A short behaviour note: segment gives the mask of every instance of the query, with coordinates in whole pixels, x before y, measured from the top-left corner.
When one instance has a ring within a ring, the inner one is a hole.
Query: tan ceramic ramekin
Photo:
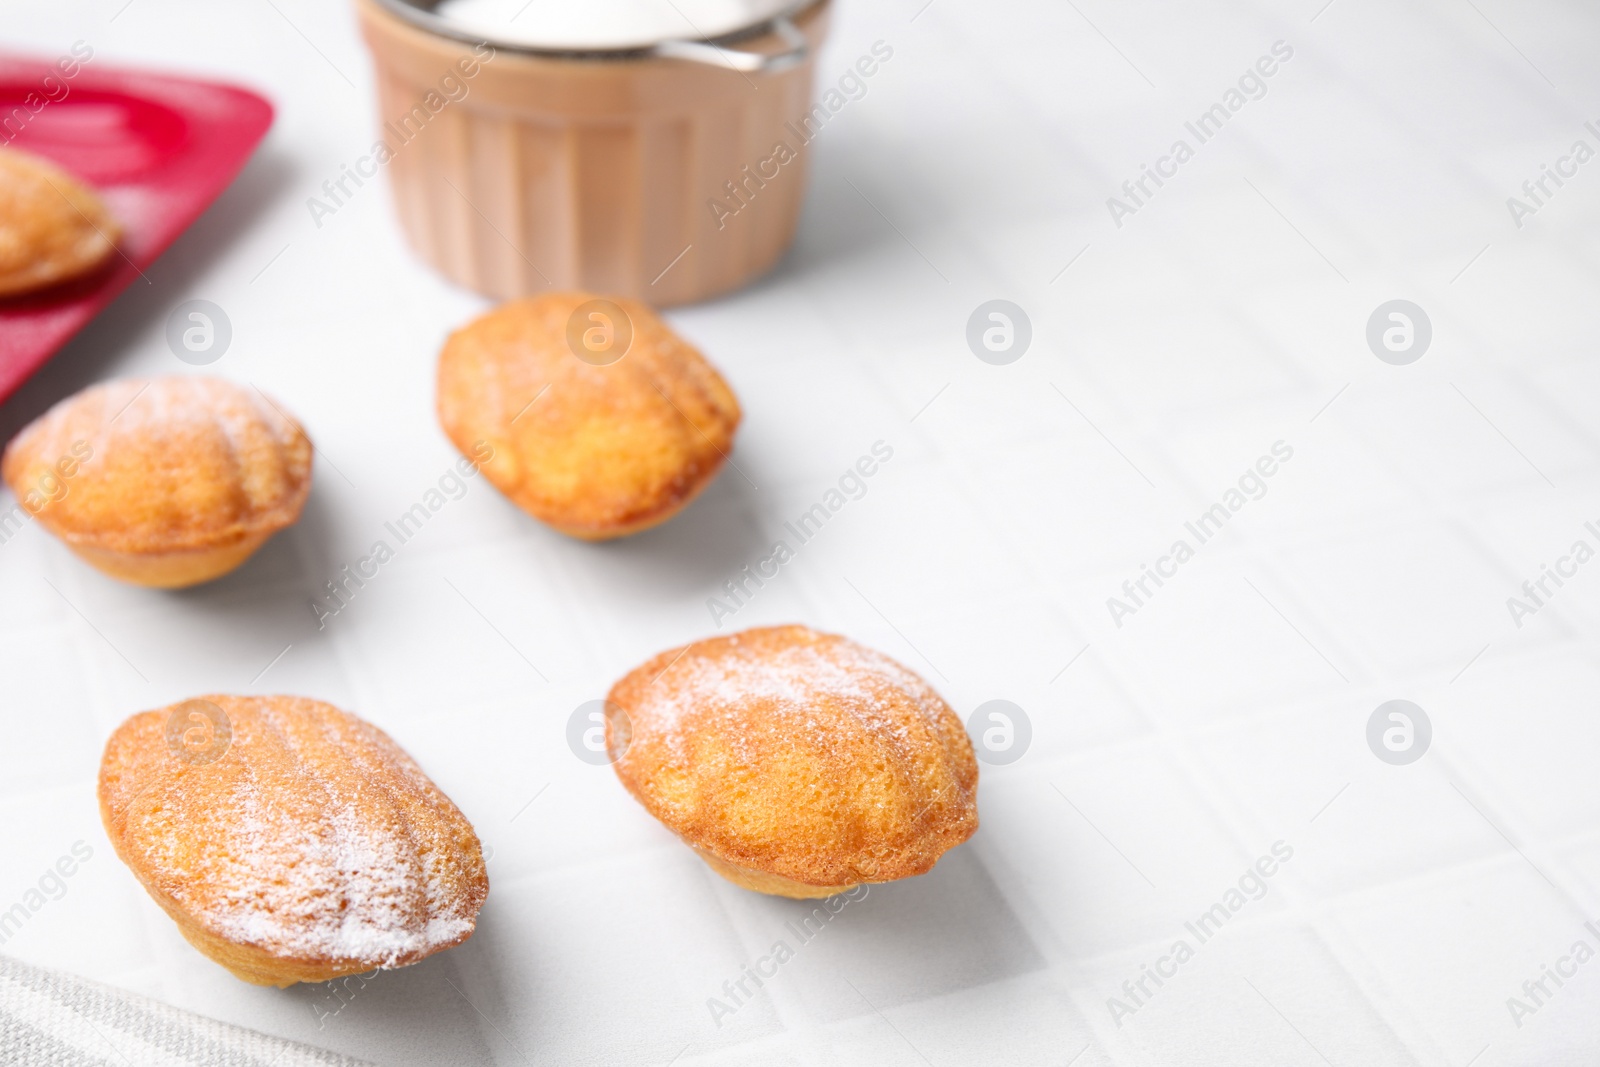
[[[452,280],[499,300],[564,288],[624,295],[658,306],[694,302],[738,288],[772,267],[792,242],[804,193],[814,59],[826,31],[830,0],[820,0],[756,30],[757,36],[618,53],[563,53],[479,43],[447,35],[404,0],[355,0],[377,72],[382,142],[402,227],[419,253]],[[774,155],[779,143],[792,148],[792,158]]]

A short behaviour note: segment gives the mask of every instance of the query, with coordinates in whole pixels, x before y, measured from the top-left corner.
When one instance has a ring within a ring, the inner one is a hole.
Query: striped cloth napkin
[[[0,1064],[34,1067],[164,1067],[187,1065],[198,1067],[370,1067],[365,1062],[206,1018],[130,993],[0,956]]]

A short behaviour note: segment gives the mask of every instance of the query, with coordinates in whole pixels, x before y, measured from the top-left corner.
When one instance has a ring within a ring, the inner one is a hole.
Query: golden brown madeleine
[[[440,356],[437,410],[443,430],[465,455],[476,456],[479,441],[493,447],[493,458],[482,467],[491,482],[524,511],[562,532],[586,540],[600,540],[628,535],[665,521],[691,501],[712,480],[729,452],[742,413],[731,389],[698,351],[675,335],[650,308],[630,300],[609,301],[583,294],[557,293],[507,303],[451,335]]]
[[[622,782],[647,810],[697,850],[718,873],[745,888],[792,897],[823,897],[863,882],[884,882],[927,872],[944,852],[968,839],[977,830],[977,763],[961,721],[929,685],[893,660],[846,638],[795,626],[754,629],[663,652],[616,683],[607,704],[607,744]]]
[[[470,938],[489,887],[478,838],[461,812],[383,731],[330,705],[304,698],[211,695],[134,716],[119,727],[107,744],[98,781],[104,827],[117,853],[195,947],[248,983],[280,986],[411,964]]]
[[[6,449],[0,471],[27,510],[82,558],[111,577],[146,586],[181,587],[211,580],[237,568],[275,532],[297,521],[310,490],[312,447],[301,426],[258,391],[209,377],[171,377],[102,383],[63,401],[24,429]]]
[[[98,195],[48,160],[13,149],[0,147],[0,298],[31,292],[86,274],[103,264],[113,254],[121,229]]]

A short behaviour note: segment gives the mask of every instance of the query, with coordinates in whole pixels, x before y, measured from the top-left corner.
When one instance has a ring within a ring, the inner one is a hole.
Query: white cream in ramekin
[[[723,37],[766,22],[794,6],[794,0],[563,0],[442,0],[434,10],[439,17],[484,40],[534,48],[578,50],[640,48],[675,39],[690,40]]]

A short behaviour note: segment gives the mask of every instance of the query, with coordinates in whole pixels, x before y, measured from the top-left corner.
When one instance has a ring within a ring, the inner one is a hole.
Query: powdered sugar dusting
[[[70,488],[42,505],[38,516],[54,531],[70,540],[116,551],[160,552],[227,544],[284,527],[297,518],[309,492],[313,451],[300,426],[257,390],[216,378],[182,376],[101,383],[62,401],[21,432],[6,453],[6,477],[15,485],[48,484],[64,457],[74,457]]]
[[[819,705],[849,709],[867,731],[878,736],[905,736],[907,698],[935,728],[944,702],[921,678],[882,654],[849,640],[803,631],[816,639],[775,649],[757,646],[736,636],[713,643],[690,647],[677,661],[666,669],[628,712],[635,738],[644,734],[673,736],[685,715],[718,715],[759,705],[765,714],[792,718],[792,729],[822,733],[832,724],[816,717]]]
[[[157,762],[159,780],[124,801],[143,848],[134,868],[209,934],[286,959],[357,964],[363,969],[407,964],[470,937],[485,889],[474,837],[458,811],[383,733],[328,706],[296,698],[213,698],[233,720],[233,744],[223,760],[204,766]]]
[[[407,856],[400,841],[364,822],[349,804],[330,813],[326,832],[309,836],[264,804],[257,789],[249,789],[240,796],[243,819],[239,822],[226,884],[234,887],[197,909],[205,928],[229,941],[266,947],[295,958],[357,960],[376,966],[391,967],[462,939],[474,929],[473,920],[456,917],[433,918],[418,927],[413,918],[423,910],[421,896],[441,896],[436,878],[418,883],[415,856]]]
[[[924,873],[944,851],[966,839],[976,829],[976,764],[958,717],[927,683],[894,660],[845,638],[788,625],[755,629],[666,652],[623,678],[612,690],[607,734],[618,776],[645,808],[696,849],[739,870],[768,874],[812,887],[839,887]]]

